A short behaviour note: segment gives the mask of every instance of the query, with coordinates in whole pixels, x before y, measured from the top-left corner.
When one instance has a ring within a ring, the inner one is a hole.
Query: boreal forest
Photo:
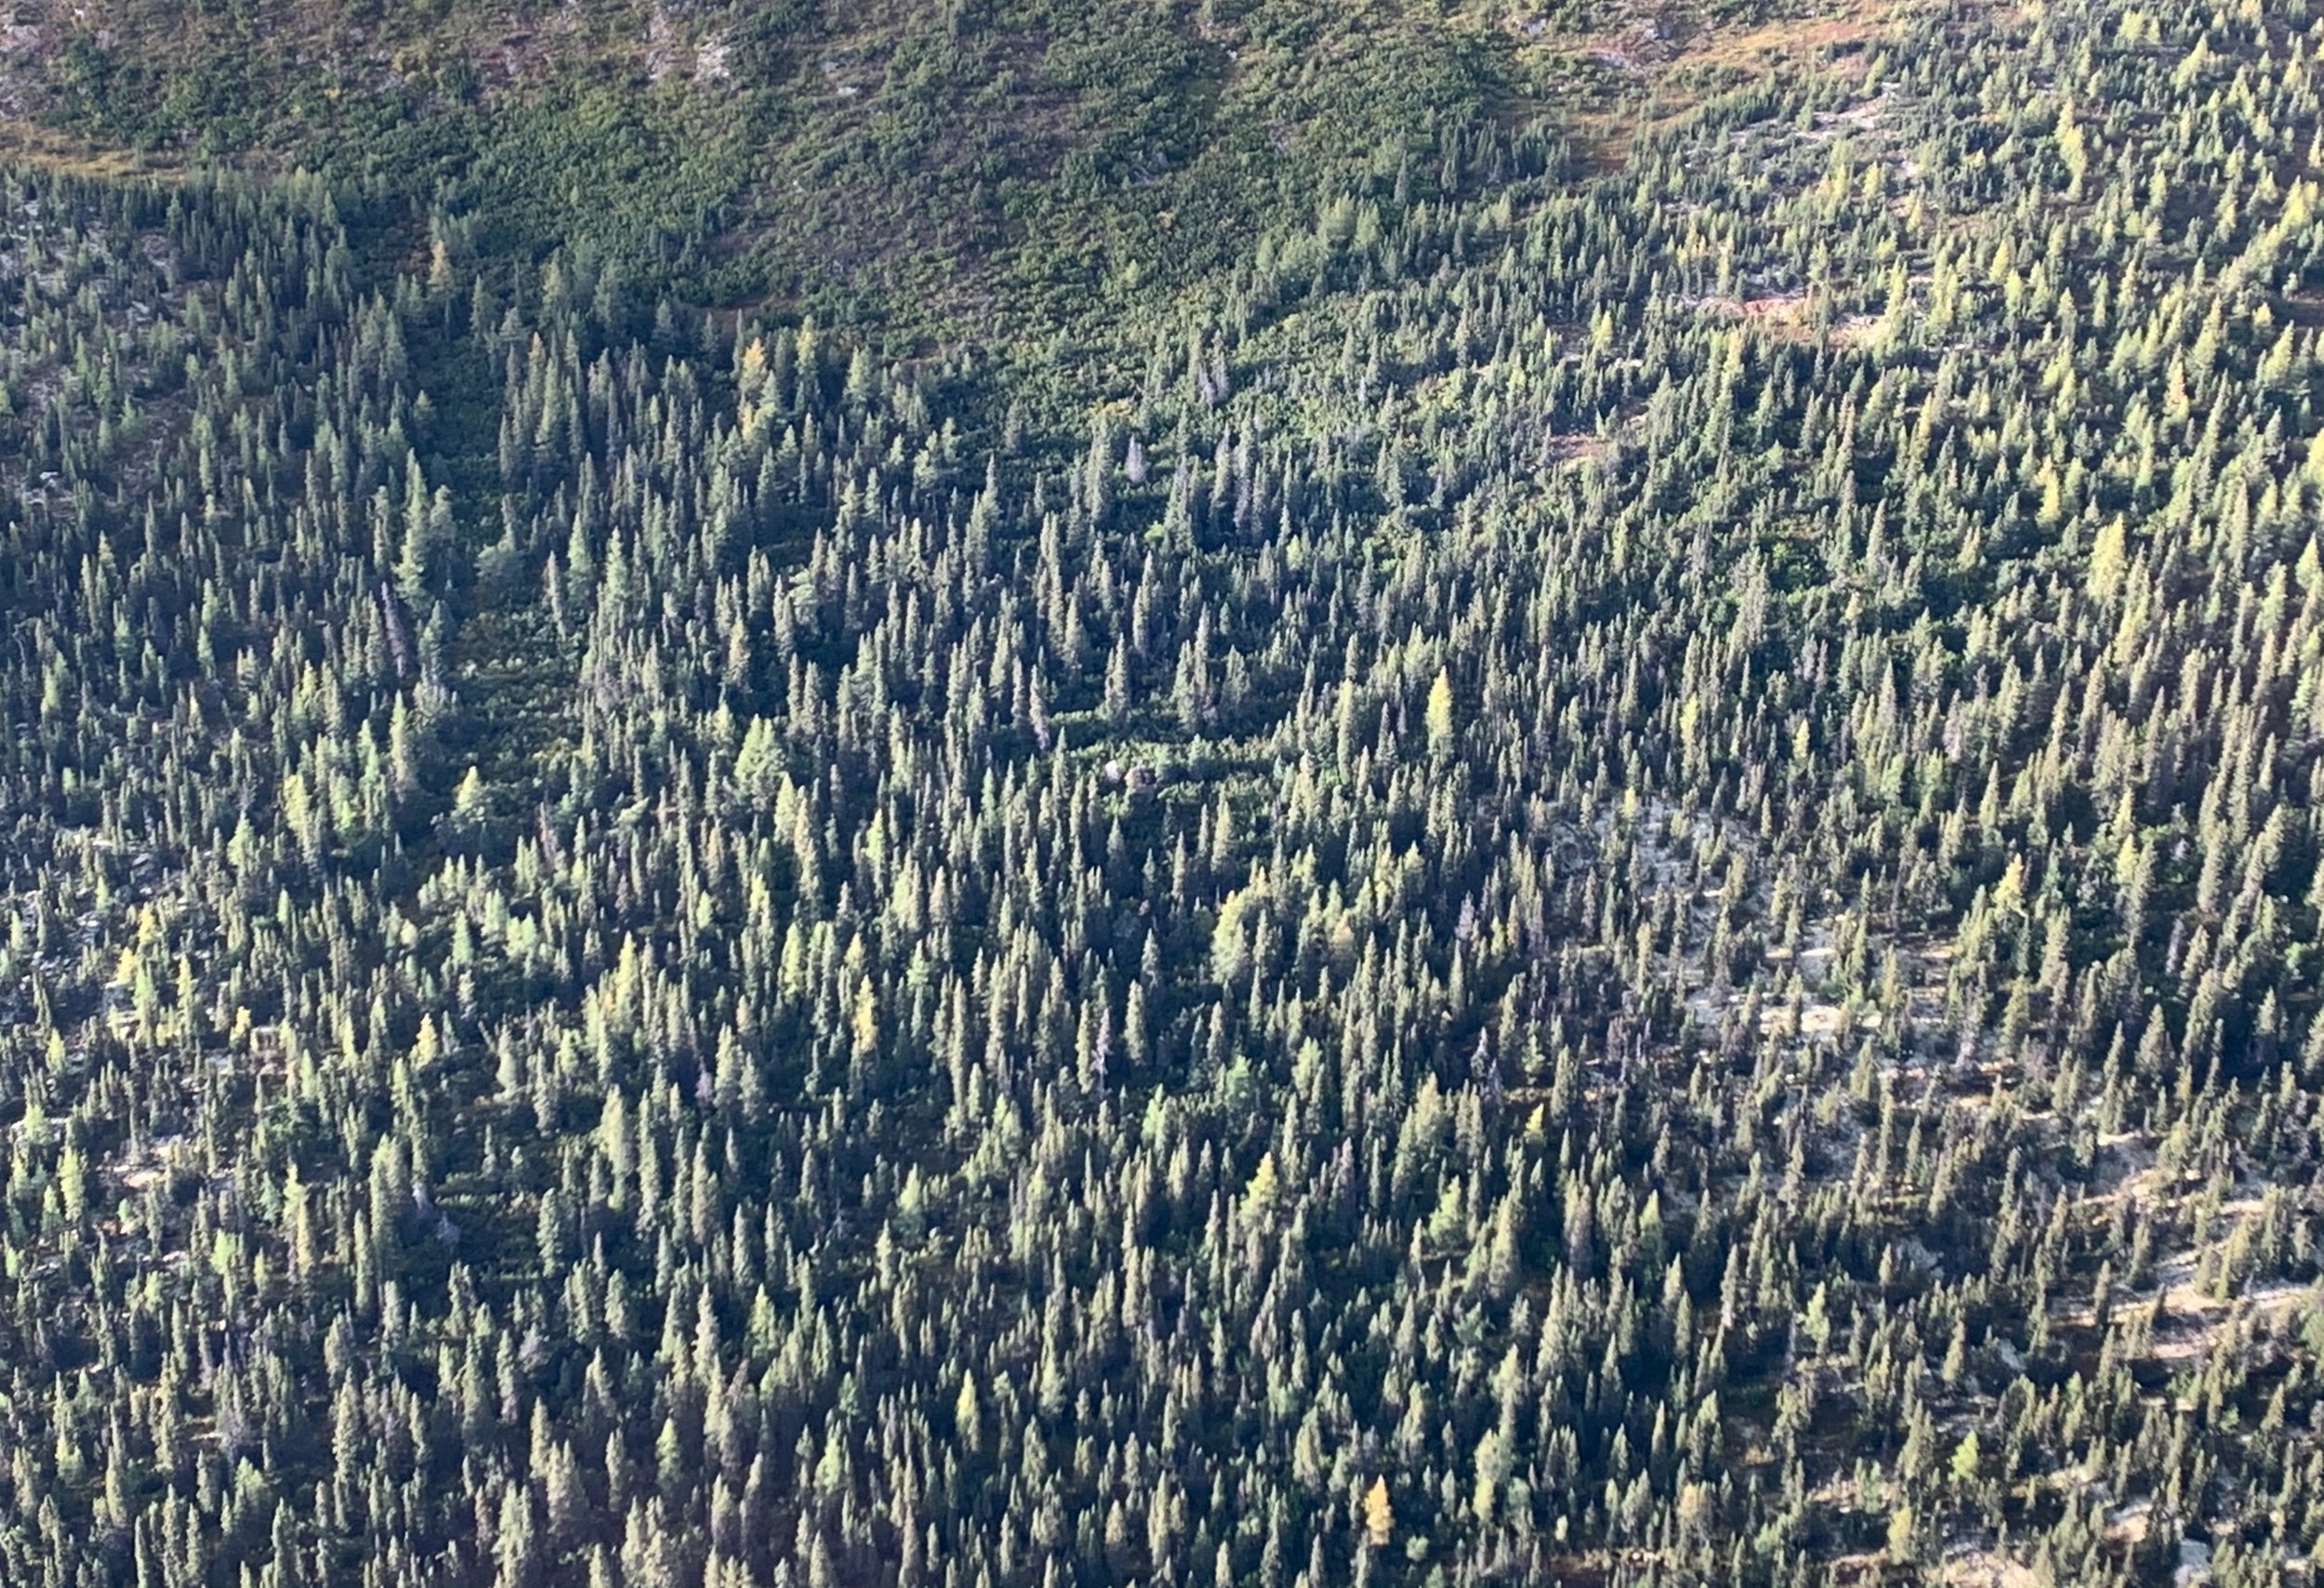
[[[35,1588],[1326,1588],[2314,1585],[2324,1569],[2324,5],[2313,0],[17,0],[0,7],[0,1582]]]

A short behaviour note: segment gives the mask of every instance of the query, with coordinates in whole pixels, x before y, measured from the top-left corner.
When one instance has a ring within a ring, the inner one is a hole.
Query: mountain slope
[[[15,169],[0,278],[0,1581],[206,1588],[1520,1584],[2311,1583],[2324,1515],[2319,1104],[2324,1104],[2324,427],[2317,408],[2324,280],[2314,7],[2100,7],[1549,19],[1443,8],[1123,10],[1102,36],[1028,12],[785,20],[786,74],[725,120],[701,60],[745,13],[587,11],[530,76],[412,103],[376,139],[254,122],[224,170],[181,141],[163,179],[79,171],[94,142]],[[1043,131],[991,179],[1006,203],[940,207],[994,126]],[[281,82],[305,72],[294,21],[390,25],[314,7],[268,15]],[[454,8],[391,25],[465,51],[500,14]],[[125,23],[119,69],[168,71]]]

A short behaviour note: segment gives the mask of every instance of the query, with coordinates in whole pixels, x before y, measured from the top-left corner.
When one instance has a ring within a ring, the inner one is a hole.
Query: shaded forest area
[[[1194,66],[1150,81],[1044,53],[1057,171],[997,179],[1017,211],[924,207],[925,237],[882,219],[963,166],[801,165],[797,215],[761,167],[838,122],[733,120],[735,185],[698,214],[691,184],[728,146],[684,133],[693,87],[588,77],[429,88],[379,148],[184,107],[133,31],[32,64],[42,137],[0,192],[0,1576],[43,1588],[961,1588],[2314,1581],[2324,1505],[2318,1100],[2324,1098],[2324,140],[2313,0],[2190,0],[1693,20],[1306,12],[1223,1],[1164,18]],[[1345,86],[1284,104],[1282,156],[1223,54],[1294,75],[1339,28],[1402,41],[1362,61],[1413,95],[1335,125]],[[1004,77],[1007,33],[954,6],[955,70]],[[741,7],[665,20],[690,85],[724,35]],[[458,1],[347,24],[460,39]]]

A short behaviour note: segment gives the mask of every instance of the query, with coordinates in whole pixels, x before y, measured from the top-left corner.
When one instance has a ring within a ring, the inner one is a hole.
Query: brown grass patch
[[[1702,101],[1705,82],[1729,73],[1761,75],[1817,66],[1833,52],[1871,43],[1893,33],[1906,13],[1895,0],[1846,0],[1845,4],[1821,15],[1775,19],[1742,29],[1704,28],[1685,19],[1668,16],[1629,23],[1618,31],[1554,41],[1559,52],[1575,60],[1588,60],[1620,73],[1631,89],[1632,103],[1582,113],[1568,118],[1573,146],[1583,175],[1604,175],[1628,168],[1634,140],[1675,125]],[[1513,22],[1511,30],[1530,38],[1523,22]]]
[[[1888,30],[1895,20],[1895,13],[1875,4],[1858,4],[1829,16],[1775,20],[1737,33],[1706,33],[1699,48],[1690,47],[1678,58],[1683,63],[1757,69],[1776,66],[1853,45],[1862,45]]]
[[[17,117],[0,117],[0,163],[35,166],[71,176],[112,179],[140,176],[171,178],[182,168],[173,160],[135,151],[104,147],[84,141],[59,130]]]
[[[1548,464],[1602,462],[1611,457],[1615,449],[1612,442],[1592,432],[1577,432],[1547,436],[1544,441],[1543,460]]]

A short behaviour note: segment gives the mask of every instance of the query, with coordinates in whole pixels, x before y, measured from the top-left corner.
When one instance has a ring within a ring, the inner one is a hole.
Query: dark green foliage
[[[1809,73],[1753,73],[1589,178],[1561,139],[1496,113],[1521,57],[1415,23],[1334,64],[1321,45],[1368,24],[1269,6],[1037,18],[964,7],[876,59],[880,108],[857,141],[762,104],[719,122],[677,88],[574,80],[513,103],[416,99],[396,132],[428,189],[352,153],[327,177],[106,184],[12,173],[0,273],[0,1581],[175,1588],[1101,1584],[1799,1583],[1978,1580],[2306,1583],[2324,1528],[2317,1173],[2324,995],[2324,428],[2316,408],[2324,248],[2313,10],[2169,4],[1934,15]],[[721,299],[786,190],[756,169],[762,133],[803,159],[789,238],[850,321]],[[997,170],[957,101],[1037,34],[1058,140]],[[1225,40],[1283,93],[1293,147],[1263,179],[1216,62]],[[851,251],[924,194],[927,251],[887,265]],[[959,257],[991,298],[913,299]],[[806,245],[844,192],[887,205]],[[906,325],[966,330],[900,357]]]

